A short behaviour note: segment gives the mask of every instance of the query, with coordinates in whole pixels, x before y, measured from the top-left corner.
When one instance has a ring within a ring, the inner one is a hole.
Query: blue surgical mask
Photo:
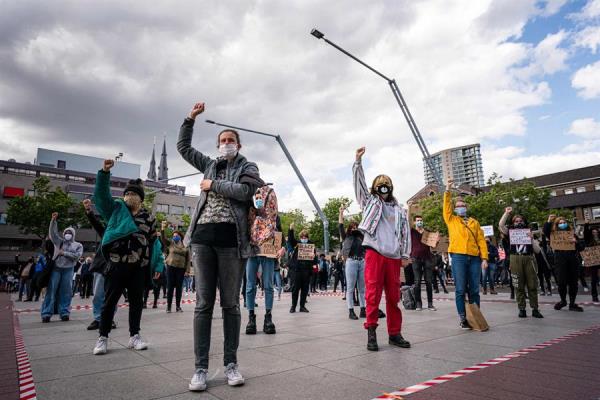
[[[300,242],[304,244],[308,243],[308,238],[302,238],[301,237]]]
[[[415,226],[420,228],[423,227],[424,224],[423,221],[416,221],[415,224]]]
[[[566,223],[559,223],[558,226],[559,229],[562,230],[566,230],[568,228],[568,224]]]
[[[456,207],[454,210],[455,214],[461,217],[465,217],[467,214],[467,208],[465,207]]]
[[[264,200],[262,199],[254,199],[254,205],[256,209],[262,209],[264,206]]]
[[[174,237],[173,235],[173,241],[176,243],[180,242],[181,239],[179,235],[175,235]]]

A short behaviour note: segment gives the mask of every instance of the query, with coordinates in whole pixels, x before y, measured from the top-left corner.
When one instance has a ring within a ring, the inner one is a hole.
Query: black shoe
[[[42,323],[49,323],[51,318],[52,317],[43,317],[42,319]]]
[[[572,311],[583,312],[584,310],[583,308],[576,304],[573,304],[569,305],[569,310]]]
[[[111,329],[116,329],[117,327],[117,325],[115,321],[112,321],[111,325]]]
[[[309,311],[306,307],[302,306],[301,306],[299,310],[301,312],[308,313]]]
[[[145,302],[142,306],[143,309],[147,309],[147,305]],[[155,308],[154,306],[153,308]]]
[[[434,290],[435,295],[436,294],[439,294],[439,290]]]
[[[449,293],[447,289],[444,289],[444,293],[447,294]]]
[[[183,311],[181,307],[176,307],[176,312],[182,313]]]
[[[409,348],[411,347],[410,343],[403,338],[401,334],[398,334],[393,336],[389,336],[389,344],[403,348]]]
[[[67,315],[63,316],[61,316],[61,321],[65,322],[69,321],[69,316]]]
[[[172,312],[170,307],[168,307],[167,306],[166,313],[171,313]]]
[[[359,302],[357,301],[355,301],[354,304],[354,306],[359,306]]]
[[[366,318],[366,309],[365,307],[361,307],[360,313],[359,316],[361,318]]]
[[[291,313],[295,313],[296,312],[296,308],[297,307],[293,306],[291,307],[289,312]]]
[[[255,314],[251,314],[250,316],[249,314],[249,319],[248,323],[246,327],[246,334],[255,334],[257,333],[256,322],[256,316]]]
[[[33,300],[31,299],[28,299],[24,300],[24,302],[30,302]]]
[[[542,314],[538,311],[540,310],[534,309],[532,312],[532,317],[537,318],[544,318]]]
[[[519,310],[519,312],[518,317],[521,318],[525,318],[527,317],[526,310]]]
[[[386,318],[386,314],[380,309],[378,311],[378,318]]]
[[[472,328],[466,319],[465,320],[461,320],[460,324],[460,328],[466,330],[472,330]]]
[[[153,304],[152,308],[155,309],[157,309],[157,307],[158,309],[157,304]]]
[[[97,330],[99,327],[99,322],[95,320],[90,323],[90,324],[87,328],[87,330]]]
[[[557,302],[554,306],[555,311],[556,310],[560,310],[566,306],[568,306],[567,305],[566,301],[559,301],[561,302]]]
[[[358,320],[358,318],[355,313],[354,310],[355,309],[349,309],[349,319],[354,320]]]
[[[276,328],[273,322],[272,321],[272,314],[269,312],[267,312],[264,317],[263,332],[266,334],[275,334],[276,332]]]
[[[376,333],[376,328],[374,327],[369,327],[368,330],[368,338],[367,349],[370,351],[378,351],[378,347]]]
[[[595,303],[599,302],[599,301],[598,297],[593,297],[592,300],[592,302],[597,302]]]

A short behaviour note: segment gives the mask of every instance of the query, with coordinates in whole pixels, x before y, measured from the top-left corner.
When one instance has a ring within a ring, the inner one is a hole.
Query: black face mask
[[[386,195],[391,193],[392,189],[390,186],[386,185],[381,185],[377,187],[377,193],[379,193],[381,195]]]
[[[518,223],[514,225],[516,227],[514,228],[521,229],[522,229],[526,227],[524,223]]]
[[[354,236],[358,236],[360,235],[360,231],[358,230],[353,230],[352,232],[351,230],[351,235]]]

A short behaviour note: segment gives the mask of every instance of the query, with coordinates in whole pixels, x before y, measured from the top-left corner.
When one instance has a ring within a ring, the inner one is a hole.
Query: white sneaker
[[[108,338],[101,335],[98,339],[96,344],[93,350],[93,354],[96,355],[102,355],[107,353],[107,346]]]
[[[431,311],[437,311],[436,307],[432,305],[430,306],[428,306],[428,310]]]
[[[229,364],[228,364],[225,370],[225,375],[227,378],[229,387],[230,386],[236,386],[243,385],[245,381],[244,380],[244,379],[239,371],[237,364],[231,363]]]
[[[207,380],[207,372],[209,372],[205,369],[198,369],[193,376],[189,385],[189,390],[192,391],[202,391],[206,390],[207,386],[206,382]]]
[[[148,345],[144,342],[139,334],[137,334],[129,338],[128,348],[138,350],[143,350],[147,349]]]
[[[417,307],[416,306],[415,311],[423,311],[423,308],[421,307]]]
[[[583,288],[584,292],[587,292],[585,293],[589,292],[589,289],[587,287],[585,287]]]

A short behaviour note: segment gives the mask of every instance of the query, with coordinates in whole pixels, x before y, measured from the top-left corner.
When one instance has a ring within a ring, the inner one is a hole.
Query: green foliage
[[[530,222],[537,222],[541,225],[546,221],[549,214],[554,212],[560,214],[566,210],[551,210],[547,209],[550,191],[546,189],[539,189],[530,181],[524,181],[516,182],[512,180],[505,182],[500,182],[500,176],[494,173],[487,183],[491,186],[489,191],[473,196],[468,196],[464,198],[468,208],[468,215],[478,220],[481,225],[493,225],[496,233],[498,223],[503,214],[506,207],[513,207],[512,215],[521,214]],[[430,230],[437,230],[447,235],[447,229],[442,216],[442,194],[437,194],[419,201],[425,224]],[[566,214],[571,215],[567,210]]]
[[[43,239],[47,236],[49,223],[53,212],[58,212],[59,216],[58,220],[59,230],[72,226],[76,227],[87,226],[87,221],[82,204],[74,200],[59,187],[52,189],[48,178],[43,176],[36,179],[33,183],[34,196],[27,196],[15,198],[8,202],[7,219],[8,223],[19,226],[20,231],[24,234],[33,234]]]
[[[340,246],[340,239],[338,225],[339,210],[340,206],[348,207],[351,203],[351,200],[345,197],[340,197],[338,198],[329,198],[324,207],[323,206],[323,211],[329,222],[330,250],[334,249]],[[323,223],[316,211],[314,214],[314,220],[309,223],[309,236],[311,240],[320,246],[324,243],[324,230]]]
[[[288,230],[291,223],[293,222],[295,226],[295,231],[299,232],[307,227],[307,218],[300,209],[295,209],[285,212],[280,212],[279,215],[281,223],[284,236],[287,235]]]
[[[182,218],[182,231],[184,234],[187,230],[191,222],[191,216],[188,214],[183,214],[181,220]]]
[[[151,191],[146,188],[144,190],[145,194],[143,204],[143,206],[146,210],[151,211],[153,206],[154,200],[156,196],[156,192]]]

